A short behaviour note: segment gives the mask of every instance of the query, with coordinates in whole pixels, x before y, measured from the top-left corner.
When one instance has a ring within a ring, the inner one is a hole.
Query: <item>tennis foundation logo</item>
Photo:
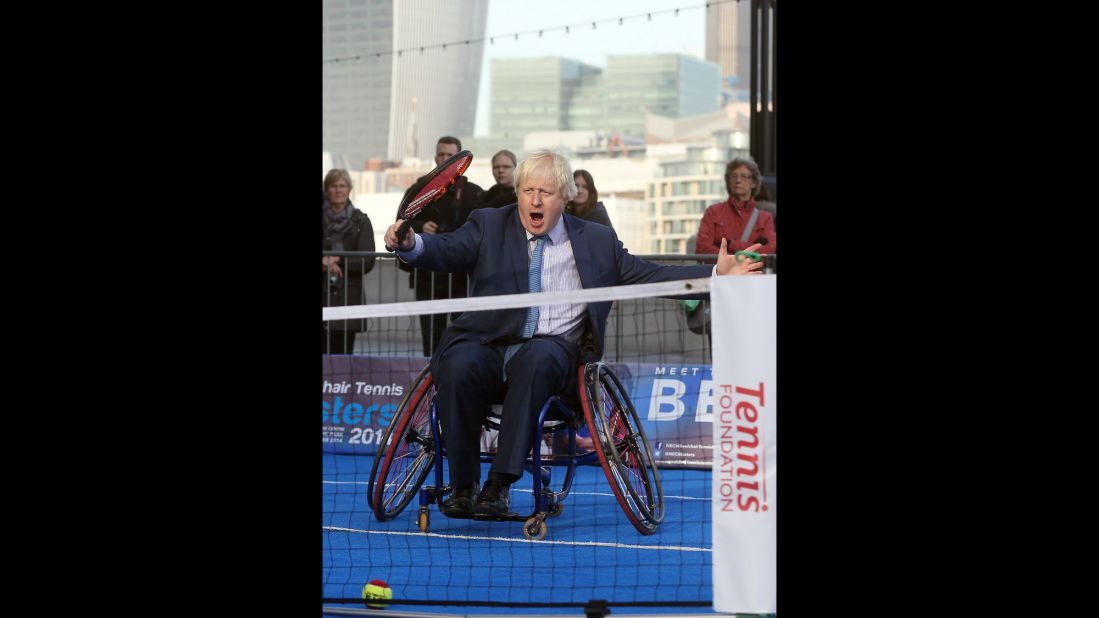
[[[765,409],[764,382],[752,387],[723,384],[719,385],[718,448],[720,464],[718,468],[719,494],[717,499],[723,512],[734,512],[739,511],[758,512],[768,510],[766,480],[765,443],[760,431],[759,420],[760,409]]]

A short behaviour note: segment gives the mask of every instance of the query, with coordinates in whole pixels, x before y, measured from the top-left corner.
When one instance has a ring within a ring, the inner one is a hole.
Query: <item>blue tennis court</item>
[[[327,598],[359,598],[364,584],[371,579],[384,579],[394,591],[394,598],[442,601],[563,602],[584,603],[595,598],[617,602],[640,601],[712,601],[710,472],[703,470],[661,469],[667,515],[655,534],[642,536],[627,522],[599,466],[580,466],[561,516],[547,520],[550,529],[544,541],[525,540],[519,522],[493,522],[446,518],[432,505],[429,532],[421,533],[416,524],[416,501],[390,522],[377,522],[368,506],[366,489],[373,457],[366,455],[325,454],[323,473],[323,596]],[[514,614],[524,609],[468,606],[392,606],[392,610]],[[511,510],[524,514],[534,510],[529,474],[512,487]],[[542,608],[529,608],[526,613],[577,613],[577,609]],[[667,612],[669,607],[629,608],[624,613]],[[676,612],[712,613],[712,607],[675,607]],[[554,486],[559,485],[565,469],[554,469]],[[486,463],[481,478],[488,477]],[[434,483],[434,472],[426,483]]]

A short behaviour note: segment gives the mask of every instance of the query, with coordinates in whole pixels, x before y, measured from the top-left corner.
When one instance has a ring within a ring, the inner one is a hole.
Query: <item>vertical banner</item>
[[[713,374],[714,389],[712,518],[714,610],[720,613],[776,613],[776,390],[776,275],[712,277],[711,290],[714,359]]]

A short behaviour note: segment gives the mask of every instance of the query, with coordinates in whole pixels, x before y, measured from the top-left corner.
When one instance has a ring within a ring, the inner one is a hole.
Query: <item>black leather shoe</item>
[[[489,479],[474,502],[473,510],[474,515],[498,517],[504,517],[509,515],[509,484],[495,479]]]
[[[448,498],[444,500],[440,508],[443,514],[449,517],[468,517],[472,514],[473,510],[474,499],[477,493],[477,484],[472,484],[467,486],[456,488]]]

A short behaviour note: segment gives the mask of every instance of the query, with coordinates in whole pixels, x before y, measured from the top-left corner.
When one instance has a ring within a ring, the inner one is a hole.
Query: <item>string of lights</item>
[[[498,41],[510,40],[519,41],[521,37],[535,35],[541,37],[547,33],[562,32],[569,35],[575,28],[590,28],[597,31],[599,25],[612,24],[623,26],[627,21],[643,19],[651,22],[654,15],[658,16],[670,13],[677,17],[682,10],[708,9],[712,6],[739,2],[742,0],[713,0],[701,5],[687,6],[622,16],[549,27],[532,30],[508,33],[420,46],[373,52],[323,59],[322,63],[341,63],[392,56],[402,57],[406,54],[438,49],[445,51],[450,47],[486,42],[493,46]]]

